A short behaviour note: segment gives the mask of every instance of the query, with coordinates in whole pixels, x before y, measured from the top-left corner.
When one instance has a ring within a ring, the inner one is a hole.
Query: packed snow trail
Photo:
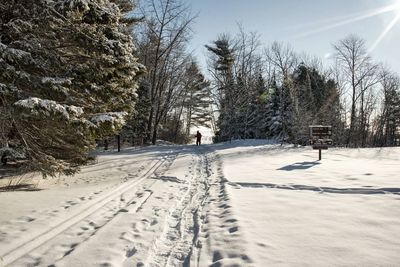
[[[241,236],[237,233],[238,227],[230,209],[229,200],[225,187],[225,181],[221,173],[222,169],[220,165],[219,157],[206,148],[201,146],[197,151],[189,167],[189,179],[180,199],[169,211],[162,233],[155,242],[147,258],[145,266],[206,266],[210,265],[221,266],[228,265],[245,266],[251,266],[249,257],[244,253],[245,248],[240,245],[244,243]]]
[[[66,201],[71,205],[62,205],[46,226],[38,223],[46,220],[46,213],[38,211],[30,220],[24,220],[13,226],[19,230],[7,236],[7,227],[11,228],[11,224],[7,224],[0,231],[4,233],[1,240],[0,253],[4,265],[15,266],[209,266],[242,265],[251,266],[251,261],[245,252],[237,221],[233,216],[225,186],[226,181],[223,176],[220,159],[209,147],[180,146],[176,147],[171,146],[170,150],[149,160],[138,166],[129,168],[130,161],[137,160],[138,152],[129,157],[129,153],[125,153],[120,163],[118,153],[112,160],[112,168],[126,171],[126,176],[121,184],[112,186],[106,190],[98,190],[86,197],[81,197],[82,201]],[[101,162],[91,169],[95,172],[103,169]]]
[[[397,266],[400,261],[399,251],[400,243],[400,183],[398,177],[400,170],[400,148],[366,149],[329,149],[321,162],[316,160],[318,154],[310,148],[276,144],[263,140],[248,140],[222,144],[195,146],[153,146],[142,148],[128,148],[120,152],[101,152],[97,163],[83,168],[82,172],[73,177],[61,177],[55,180],[42,180],[37,191],[0,192],[0,249],[1,265],[14,266],[152,266],[214,266],[381,266]]]
[[[102,217],[101,219],[107,218],[111,219],[115,212],[117,207],[119,208],[121,204],[115,206],[115,202],[126,202],[123,198],[124,193],[133,189],[160,168],[168,158],[164,158],[154,163],[150,167],[140,178],[132,180],[121,185],[117,188],[101,195],[100,197],[93,199],[76,209],[67,216],[51,222],[52,227],[36,234],[34,234],[33,238],[16,240],[17,241],[1,248],[7,252],[2,255],[3,263],[6,265],[12,263],[19,258],[29,252],[37,248],[46,242],[55,238],[68,229],[73,227],[95,213],[101,213]],[[110,215],[106,214],[103,209],[106,209]],[[109,203],[113,203],[112,207],[110,207]],[[98,229],[100,227],[94,227],[94,229]]]

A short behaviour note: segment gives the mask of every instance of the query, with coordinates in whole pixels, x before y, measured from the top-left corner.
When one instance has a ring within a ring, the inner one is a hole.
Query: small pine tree
[[[282,131],[282,120],[280,114],[280,88],[274,83],[270,91],[270,97],[266,105],[266,110],[264,119],[262,121],[261,127],[261,131],[265,131],[267,137],[272,138],[277,138]]]
[[[256,93],[252,96],[250,106],[250,112],[251,120],[249,121],[250,133],[249,138],[266,138],[267,136],[268,128],[266,122],[268,115],[268,108],[270,93],[265,84],[264,78],[259,74],[256,87]]]

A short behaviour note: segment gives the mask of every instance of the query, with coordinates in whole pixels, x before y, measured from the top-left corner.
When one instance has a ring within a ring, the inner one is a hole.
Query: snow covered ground
[[[264,140],[249,140],[222,144],[195,146],[156,146],[124,149],[121,153],[113,152],[101,153],[96,164],[84,167],[81,173],[73,177],[62,177],[46,180],[34,179],[37,189],[26,185],[13,192],[0,192],[0,254],[2,264],[6,266],[218,266],[400,266],[400,148],[372,149],[332,149],[323,152],[323,161],[317,162],[318,152],[311,149],[276,145]],[[0,180],[3,185],[8,182],[5,178]]]
[[[400,266],[400,148],[372,149],[332,149],[323,153],[322,162],[316,161],[319,153],[308,148],[294,149],[289,147],[283,148],[272,146],[235,147],[222,151],[224,166],[224,173],[233,186],[229,187],[228,193],[232,198],[232,205],[248,242],[248,251],[251,258],[260,266],[347,266]]]

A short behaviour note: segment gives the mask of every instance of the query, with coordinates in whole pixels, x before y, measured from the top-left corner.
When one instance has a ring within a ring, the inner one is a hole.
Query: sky
[[[355,34],[364,39],[373,59],[386,64],[394,71],[400,74],[400,0],[186,0],[191,4],[193,13],[199,13],[193,28],[193,38],[189,47],[197,57],[204,70],[206,50],[203,45],[210,44],[222,33],[228,33],[233,37],[238,31],[238,24],[242,25],[246,32],[257,32],[260,36],[260,41],[264,46],[276,41],[290,44],[297,53],[305,52],[313,56],[318,56],[328,63],[333,51],[332,45],[350,34]]]

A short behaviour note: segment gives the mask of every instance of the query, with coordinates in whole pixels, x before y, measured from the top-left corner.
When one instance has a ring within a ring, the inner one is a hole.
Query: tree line
[[[222,33],[215,41],[205,45],[207,52],[207,72],[203,72],[189,46],[196,17],[188,4],[179,0],[141,0],[135,5],[129,0],[10,0],[0,5],[0,128],[2,160],[9,156],[25,158],[22,171],[40,171],[43,175],[72,174],[90,159],[89,153],[101,142],[118,134],[132,145],[155,144],[160,139],[178,143],[188,143],[193,127],[205,126],[214,130],[216,143],[241,138],[269,138],[284,142],[305,145],[308,140],[308,126],[315,124],[333,125],[333,144],[354,147],[398,145],[400,113],[399,77],[387,67],[374,61],[370,56],[362,39],[356,36],[348,36],[333,45],[334,54],[330,66],[324,66],[319,59],[297,53],[288,45],[276,42],[266,46],[262,44],[257,33],[247,32],[240,25],[234,37]]]
[[[297,53],[288,45],[277,42],[263,48],[256,33],[247,33],[239,26],[238,34],[233,38],[224,34],[211,44],[206,46],[209,52],[208,68],[211,73],[214,99],[219,111],[217,124],[216,141],[225,141],[240,138],[273,138],[279,141],[305,145],[309,138],[309,125],[331,125],[333,129],[333,141],[336,146],[358,147],[399,145],[400,101],[399,103],[400,83],[399,75],[383,64],[375,62],[367,51],[365,41],[356,35],[350,35],[332,45],[334,51],[330,66],[325,66],[320,59]]]

